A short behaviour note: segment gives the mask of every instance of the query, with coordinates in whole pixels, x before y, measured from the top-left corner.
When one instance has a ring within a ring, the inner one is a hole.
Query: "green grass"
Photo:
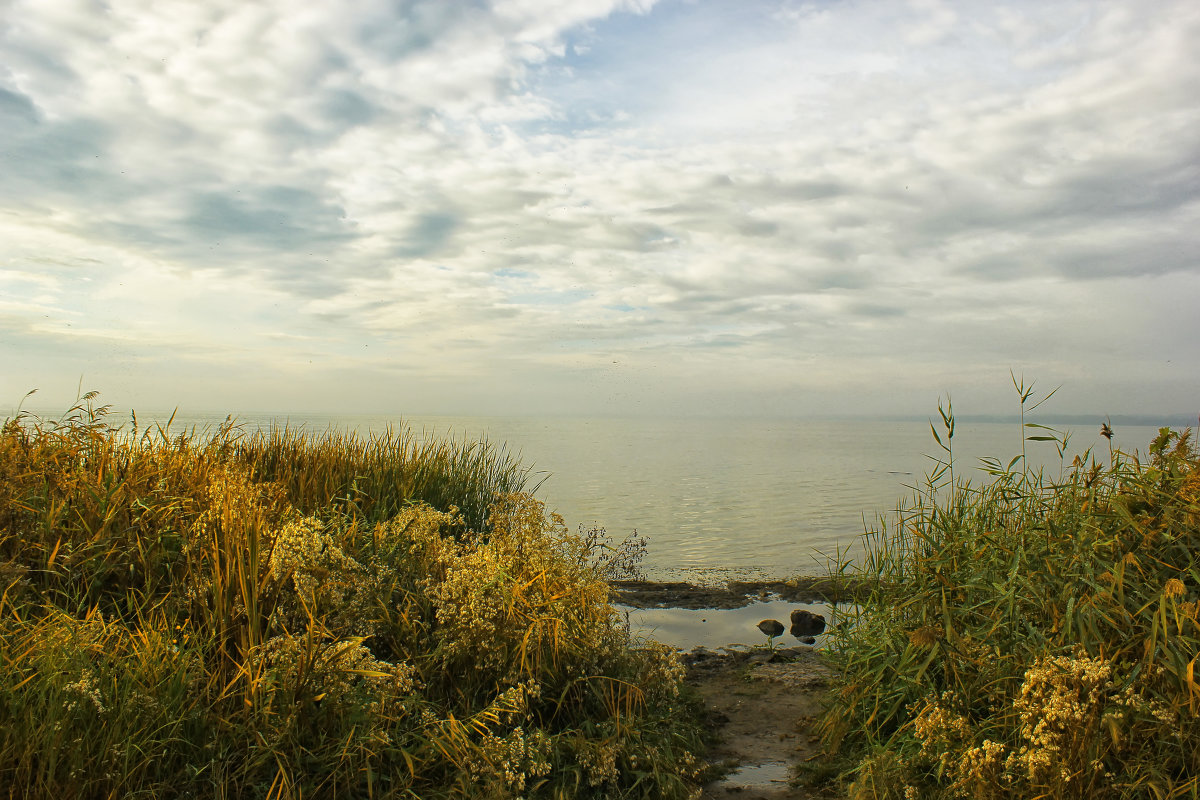
[[[1195,669],[1200,650],[1200,459],[1188,432],[1161,431],[1144,459],[1118,451],[1087,453],[1067,464],[1067,436],[1021,419],[1028,440],[1057,448],[1063,463],[1054,476],[1027,468],[1024,451],[1010,462],[986,461],[991,480],[977,487],[953,476],[953,412],[947,407],[936,435],[946,455],[895,521],[868,533],[866,555],[857,567],[839,566],[871,587],[848,624],[838,628],[829,652],[840,673],[821,727],[827,751],[843,767],[846,793],[853,798],[1196,798],[1200,793],[1200,690]],[[1018,383],[1023,413],[1032,392]]]
[[[59,421],[13,418],[0,430],[0,794],[25,798],[481,798],[684,797],[693,790],[700,774],[695,709],[681,693],[682,669],[671,651],[631,639],[610,605],[597,548],[523,492],[530,473],[501,451],[484,444],[417,443],[408,431],[371,438],[281,430],[246,436],[229,424],[212,433],[114,430],[87,397]]]

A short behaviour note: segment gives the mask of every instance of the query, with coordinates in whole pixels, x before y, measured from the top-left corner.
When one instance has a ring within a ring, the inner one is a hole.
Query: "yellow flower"
[[[1176,578],[1172,578],[1167,581],[1163,588],[1163,598],[1170,599],[1182,596],[1186,594],[1186,586],[1182,581]]]

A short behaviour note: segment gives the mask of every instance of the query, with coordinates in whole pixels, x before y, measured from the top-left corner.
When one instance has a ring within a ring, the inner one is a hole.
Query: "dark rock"
[[[785,629],[784,625],[779,621],[772,619],[764,619],[757,624],[758,629],[769,637],[776,637],[783,633]]]
[[[817,643],[815,637],[809,636],[800,638],[800,640],[803,644],[814,645]]]
[[[791,612],[790,619],[791,624],[790,631],[791,635],[797,638],[809,637],[819,635],[825,630],[826,624],[824,616],[820,614],[815,614],[805,609],[796,609]]]

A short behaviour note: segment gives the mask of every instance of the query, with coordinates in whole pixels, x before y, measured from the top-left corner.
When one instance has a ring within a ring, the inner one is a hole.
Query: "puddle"
[[[742,766],[715,783],[717,787],[731,790],[742,789],[762,789],[788,783],[790,764],[780,761],[770,761],[762,764]]]
[[[627,613],[632,632],[636,635],[644,636],[686,651],[701,646],[713,649],[735,645],[754,646],[767,644],[768,637],[756,628],[759,621],[766,619],[775,619],[788,626],[792,609],[804,609],[824,616],[830,627],[836,620],[837,605],[826,603],[799,603],[776,598],[733,609],[695,609],[661,608],[640,609],[617,606],[622,612]],[[800,645],[800,641],[786,631],[774,639],[774,646],[787,647]],[[816,637],[816,648],[822,646],[830,630],[827,626],[826,633]]]

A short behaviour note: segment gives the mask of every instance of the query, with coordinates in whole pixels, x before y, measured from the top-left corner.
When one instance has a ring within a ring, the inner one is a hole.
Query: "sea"
[[[235,418],[247,431],[277,423],[319,431],[332,427],[361,433],[408,426],[419,436],[458,440],[484,439],[507,450],[532,469],[531,482],[541,482],[535,495],[572,527],[602,527],[615,542],[635,533],[648,541],[641,569],[649,579],[720,583],[730,580],[766,580],[825,573],[834,563],[859,557],[864,533],[893,517],[898,504],[906,499],[947,454],[937,446],[928,420],[799,420],[795,419],[507,417],[249,415]],[[977,483],[988,480],[979,459],[992,456],[1005,464],[1021,451],[1023,435],[1019,422],[958,420],[952,441],[956,476]],[[1052,475],[1088,448],[1102,461],[1108,461],[1109,442],[1100,437],[1100,418],[1093,423],[1054,426],[1071,434],[1063,460],[1053,442],[1025,441],[1028,462]],[[1144,453],[1159,428],[1146,425],[1114,426],[1113,447]],[[215,427],[225,416],[177,414],[171,429]],[[162,415],[139,415],[139,426],[150,424]],[[1024,429],[1024,436],[1047,434],[1041,429]],[[109,418],[121,422],[119,411]]]

